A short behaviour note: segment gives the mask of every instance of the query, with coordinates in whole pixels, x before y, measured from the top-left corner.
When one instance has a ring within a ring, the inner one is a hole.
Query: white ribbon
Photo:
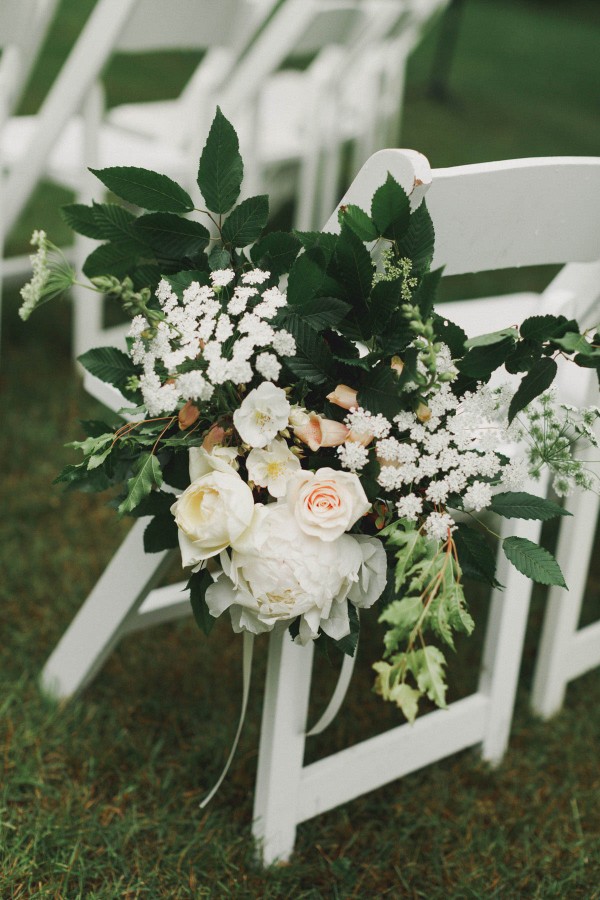
[[[328,705],[316,724],[306,733],[306,737],[314,736],[323,732],[331,723],[337,715],[344,701],[352,676],[355,664],[358,647],[358,643],[353,657],[344,654],[343,661],[336,686]]]
[[[254,635],[246,631],[243,633],[243,687],[242,704],[239,722],[231,750],[223,770],[218,780],[209,793],[199,804],[200,808],[205,808],[217,792],[226,776],[236,752],[246,713],[250,688],[252,660],[253,658]]]

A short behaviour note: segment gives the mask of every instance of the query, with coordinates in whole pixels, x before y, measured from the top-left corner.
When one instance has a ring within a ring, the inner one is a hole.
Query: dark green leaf
[[[382,186],[378,188],[373,197],[371,207],[371,216],[376,228],[380,234],[396,242],[400,241],[406,234],[409,226],[410,216],[410,202],[407,194],[389,172],[386,181]]]
[[[433,316],[433,325],[437,338],[448,346],[454,359],[462,357],[467,336],[466,332],[459,326],[445,318],[443,314],[443,304],[441,304]]]
[[[176,499],[174,494],[158,490],[153,491],[140,502],[132,513],[133,517],[153,516],[162,518],[169,514],[170,516],[170,509]]]
[[[301,247],[301,242],[295,235],[282,231],[277,232],[271,232],[260,239],[251,249],[250,256],[254,264],[262,267],[269,271],[275,276],[280,276],[289,271]]]
[[[358,404],[374,414],[382,414],[390,419],[399,412],[401,404],[399,398],[398,379],[391,367],[383,365],[378,368],[373,369],[365,379],[364,383],[358,394]]]
[[[94,203],[92,208],[94,217],[101,231],[100,239],[108,241],[137,240],[133,228],[137,218],[123,206],[115,203],[108,203],[102,204]]]
[[[127,495],[119,507],[119,514],[131,512],[145,496],[147,496],[154,487],[160,487],[163,481],[161,467],[158,459],[153,453],[145,453],[136,460],[132,476],[127,483]]]
[[[169,275],[166,279],[173,289],[177,296],[181,299],[186,288],[190,286],[193,282],[197,282],[201,285],[205,285],[209,283],[209,278],[206,272],[199,270],[184,270],[173,275]]]
[[[126,390],[127,381],[136,374],[136,368],[130,357],[122,351],[113,347],[92,348],[79,356],[78,360],[85,369],[100,380],[112,385],[122,391]]]
[[[370,301],[370,313],[373,330],[376,334],[384,332],[393,314],[398,311],[401,303],[401,293],[402,279],[398,278],[390,281],[378,281],[374,286],[371,292]]]
[[[518,413],[551,385],[557,373],[557,364],[553,359],[544,358],[537,361],[521,381],[520,385],[512,399],[509,408],[508,418],[510,423]]]
[[[320,250],[324,260],[324,267],[328,265],[334,253],[338,238],[337,234],[325,232],[305,232],[295,231],[294,234],[300,241],[305,250],[309,251],[314,250]]]
[[[429,270],[433,256],[435,239],[435,234],[433,224],[424,200],[411,215],[406,233],[398,243],[398,251],[400,256],[410,258],[414,264],[412,274],[420,276]]]
[[[205,248],[210,238],[209,232],[201,223],[169,213],[150,213],[139,217],[135,222],[134,229],[138,237],[149,245],[155,253],[161,257],[165,257],[177,259],[194,256]]]
[[[222,238],[224,243],[239,248],[245,247],[259,238],[268,220],[269,208],[268,196],[264,195],[248,198],[232,210],[225,222],[222,229]]]
[[[357,610],[353,603],[348,602],[348,612],[350,624],[350,633],[336,642],[339,649],[346,655],[354,658],[358,644],[360,629],[360,622]]]
[[[120,279],[130,274],[137,260],[144,251],[138,242],[124,240],[117,243],[109,243],[100,245],[87,257],[82,268],[85,275],[90,279],[105,275],[113,275]]]
[[[547,585],[557,585],[566,588],[566,583],[556,559],[546,550],[527,539],[515,536],[511,536],[504,539],[502,546],[507,559],[525,576],[536,582]]]
[[[239,196],[243,175],[243,164],[239,149],[239,142],[234,128],[218,107],[200,159],[198,175],[198,185],[208,209],[213,212],[222,214],[229,211]]]
[[[209,253],[208,261],[211,271],[213,271],[228,268],[231,262],[231,254],[220,245],[216,244]]]
[[[495,576],[496,564],[496,558],[483,535],[479,532],[461,522],[454,534],[454,540],[456,545],[460,566],[464,577],[484,582],[494,587],[498,586]]]
[[[188,582],[187,587],[190,591],[190,598],[193,615],[198,627],[203,631],[205,635],[209,635],[215,623],[216,619],[210,613],[207,606],[205,598],[206,591],[214,582],[208,571],[204,568],[198,572],[193,573]]]
[[[73,231],[96,240],[103,240],[103,230],[98,224],[94,216],[94,212],[93,207],[81,204],[69,204],[61,207],[61,213],[62,217],[66,223]]]
[[[286,365],[299,377],[314,383],[322,383],[327,380],[335,378],[335,367],[333,358],[327,345],[319,334],[298,315],[290,313],[286,319],[286,327],[295,338],[297,351],[295,356],[285,358]]]
[[[512,374],[528,371],[540,357],[542,346],[538,342],[527,339],[518,342],[508,355],[505,362],[505,367],[508,372]]]
[[[188,193],[169,177],[143,168],[133,167],[116,166],[100,170],[90,169],[102,182],[111,191],[122,199],[147,210],[178,213],[189,212],[195,207]]]
[[[153,518],[144,531],[143,539],[144,549],[146,553],[160,552],[166,550],[173,549],[178,547],[178,529],[173,515],[164,515]]]
[[[434,305],[438,288],[443,272],[443,268],[441,267],[434,271],[425,273],[412,297],[412,303],[418,307],[424,319],[429,318],[433,310]]]
[[[476,347],[468,351],[463,358],[457,364],[457,368],[462,374],[481,381],[488,380],[492,372],[503,364],[514,345],[514,340],[509,337],[487,347]]]
[[[301,304],[313,298],[323,283],[325,277],[323,257],[319,250],[311,250],[304,253],[296,259],[290,270],[287,289],[287,302],[291,305]]]
[[[506,518],[512,518],[531,519],[545,521],[559,516],[572,515],[565,508],[553,502],[525,492],[504,492],[493,495],[490,507],[494,512]]]
[[[334,297],[314,297],[294,307],[293,315],[298,315],[313,328],[317,331],[337,326],[345,317],[351,309],[350,305]],[[285,319],[290,307],[283,307],[282,314],[279,320],[285,328]]]
[[[349,204],[341,207],[338,214],[338,218],[340,225],[345,224],[364,242],[371,242],[377,240],[378,236],[378,232],[370,216],[363,210],[359,207],[353,204]]]
[[[520,326],[520,333],[523,338],[539,342],[543,342],[555,337],[561,337],[565,334],[567,330],[573,330],[568,326],[575,325],[575,330],[578,330],[576,323],[568,320],[565,316],[544,315],[542,316],[532,316],[525,319]]]

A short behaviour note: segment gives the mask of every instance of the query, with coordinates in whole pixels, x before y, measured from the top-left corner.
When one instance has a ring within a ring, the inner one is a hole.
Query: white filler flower
[[[274,439],[279,432],[287,427],[291,407],[284,390],[269,382],[263,382],[259,387],[253,390],[247,395],[233,415],[234,425],[243,441],[252,447],[259,448],[264,448]]]

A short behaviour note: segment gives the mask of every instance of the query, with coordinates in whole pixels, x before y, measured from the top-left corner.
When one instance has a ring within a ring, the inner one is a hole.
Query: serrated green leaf
[[[179,544],[178,539],[178,529],[174,517],[169,514],[156,516],[153,518],[144,531],[143,539],[144,549],[146,553],[160,552],[166,550],[177,548]]]
[[[322,383],[329,379],[333,379],[335,375],[335,366],[331,352],[321,336],[310,325],[297,315],[290,313],[286,319],[286,327],[294,337],[296,342],[296,355],[285,359],[286,365],[299,377],[316,384]]]
[[[523,338],[539,342],[543,342],[555,337],[562,337],[569,328],[570,324],[577,324],[572,321],[570,323],[565,316],[544,315],[540,316],[532,316],[525,319],[520,326],[520,333]]]
[[[397,242],[399,256],[410,258],[413,263],[412,275],[420,276],[429,270],[433,256],[435,240],[435,233],[433,224],[424,200],[415,211],[411,214],[407,230],[403,237]]]
[[[169,177],[143,168],[135,167],[116,166],[99,170],[89,169],[106,187],[123,200],[147,210],[164,212],[181,213],[193,210],[194,204],[188,193]]]
[[[464,346],[467,339],[467,334],[462,328],[444,317],[443,312],[443,304],[440,304],[433,316],[433,325],[437,338],[448,346],[454,359],[462,357],[464,352]]]
[[[190,600],[193,614],[198,627],[202,630],[205,635],[209,635],[216,621],[215,617],[210,614],[205,598],[206,591],[213,583],[213,579],[205,568],[191,575],[186,588],[190,590]]]
[[[311,251],[316,250],[320,251],[323,261],[323,269],[327,266],[334,254],[338,239],[338,235],[333,233],[325,232],[309,232],[293,231],[294,235],[298,238],[306,251]]]
[[[135,517],[151,516],[163,518],[168,514],[170,515],[170,509],[175,501],[175,496],[171,493],[159,490],[155,490],[143,499],[131,513]]]
[[[251,249],[250,256],[255,265],[262,265],[275,276],[280,276],[289,271],[301,247],[301,242],[296,236],[287,232],[271,232],[260,239]]]
[[[537,360],[541,359],[542,345],[539,343],[529,339],[523,339],[518,342],[508,355],[505,362],[505,367],[508,372],[512,374],[529,371]]]
[[[228,268],[231,263],[231,254],[221,246],[216,244],[209,253],[208,257],[208,261],[211,271],[213,271]]]
[[[243,162],[239,150],[239,142],[234,128],[218,107],[211,126],[208,137],[200,158],[197,182],[207,207],[212,212],[221,214],[226,213],[231,209],[239,196],[243,175]]]
[[[184,270],[172,275],[167,276],[166,279],[171,286],[176,295],[181,299],[185,290],[193,283],[197,282],[201,285],[207,285],[209,281],[208,273],[200,270],[192,269],[194,270]]]
[[[549,500],[524,492],[504,492],[493,495],[490,507],[492,511],[506,518],[516,518],[546,521],[559,516],[573,515],[563,507]]]
[[[267,194],[248,198],[235,207],[229,215],[222,228],[222,238],[224,243],[241,249],[259,238],[267,222],[269,213],[269,203]]]
[[[314,297],[301,304],[297,304],[293,309],[292,315],[297,315],[317,331],[337,326],[351,310],[351,306],[343,301],[333,297]],[[289,307],[284,307],[281,311],[281,315],[275,320],[276,324],[281,324],[284,328]]]
[[[319,250],[308,250],[297,258],[290,270],[287,289],[287,301],[289,305],[294,306],[308,301],[316,295],[325,278],[324,260]]]
[[[60,211],[63,219],[72,230],[78,233],[93,239],[99,240],[103,240],[103,230],[96,221],[94,214],[93,207],[82,204],[69,204],[62,207]]]
[[[383,365],[372,370],[365,380],[358,393],[358,403],[364,408],[375,414],[381,413],[391,420],[400,410],[399,387],[399,380],[391,367]]]
[[[396,242],[400,241],[407,233],[410,220],[410,202],[407,194],[389,172],[385,183],[376,190],[371,203],[371,216],[376,229],[382,235]]]
[[[85,369],[100,380],[112,385],[123,392],[125,391],[127,382],[136,372],[136,368],[130,357],[122,351],[113,347],[92,348],[79,356],[78,360]]]
[[[595,349],[587,339],[581,334],[573,332],[567,332],[563,337],[551,339],[551,343],[570,353],[577,353],[585,356],[594,354]]]
[[[462,572],[465,577],[486,583],[493,587],[499,586],[495,577],[496,563],[496,558],[483,535],[479,532],[461,522],[454,534],[454,539]]]
[[[541,584],[567,587],[558,563],[550,552],[527,539],[515,536],[509,536],[503,540],[503,550],[507,558],[515,567],[520,572],[532,580]]]
[[[398,311],[402,301],[401,296],[402,279],[398,278],[390,281],[378,281],[373,287],[371,292],[369,304],[370,314],[373,330],[376,334],[384,332],[393,314]]]
[[[434,271],[428,272],[423,275],[418,286],[413,295],[412,299],[412,303],[418,307],[424,320],[429,318],[432,314],[439,285],[443,272],[443,266]]]
[[[408,721],[413,724],[418,713],[418,701],[422,695],[420,691],[407,684],[402,682],[391,687],[388,699],[396,704]]]
[[[135,220],[134,231],[139,238],[143,241],[160,257],[166,257],[176,259],[194,256],[204,250],[210,240],[210,235],[208,231],[201,223],[172,214],[159,212],[143,215]]]
[[[485,347],[502,342],[506,338],[517,339],[518,335],[517,329],[510,327],[494,332],[481,335],[468,339],[465,343],[465,348],[470,349],[476,347]]]
[[[94,218],[101,230],[101,240],[118,242],[124,240],[137,240],[133,228],[137,218],[122,205],[111,203],[98,204],[94,202],[92,208]]]
[[[369,242],[376,241],[379,235],[371,218],[366,212],[359,207],[353,204],[348,204],[340,208],[338,215],[340,225],[345,224],[364,242]]]
[[[553,359],[545,357],[537,361],[521,381],[520,385],[513,397],[509,407],[508,418],[509,424],[513,420],[517,413],[550,387],[557,373],[557,364]]]
[[[480,381],[488,380],[492,372],[503,364],[514,345],[513,337],[506,337],[497,343],[484,347],[475,347],[467,352],[457,364],[458,370],[463,374]]]
[[[446,661],[443,653],[436,646],[427,646],[408,654],[408,664],[417,682],[419,689],[441,708],[447,708],[445,697],[447,687],[445,682],[444,669]]]
[[[162,483],[162,470],[158,459],[153,453],[147,453],[140,456],[136,461],[132,477],[127,481],[127,495],[118,508],[120,514],[128,513],[133,510],[144,497],[148,495],[154,487],[160,487]]]
[[[144,248],[138,243],[132,240],[123,240],[116,243],[110,243],[102,244],[89,254],[82,267],[83,273],[90,279],[105,275],[112,275],[120,279],[130,274],[137,261],[144,252]]]
[[[390,653],[395,651],[402,641],[407,640],[423,612],[423,604],[419,595],[413,595],[394,600],[382,611],[378,621],[392,626],[391,630],[387,632],[384,638],[386,649]]]

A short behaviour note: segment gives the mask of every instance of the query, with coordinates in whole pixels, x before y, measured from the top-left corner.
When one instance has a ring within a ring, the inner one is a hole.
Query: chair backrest
[[[58,4],[58,0],[20,0],[16,3],[9,3],[5,1],[0,6],[0,48],[2,52],[0,59],[0,126],[6,117],[14,112],[28,81]]]

